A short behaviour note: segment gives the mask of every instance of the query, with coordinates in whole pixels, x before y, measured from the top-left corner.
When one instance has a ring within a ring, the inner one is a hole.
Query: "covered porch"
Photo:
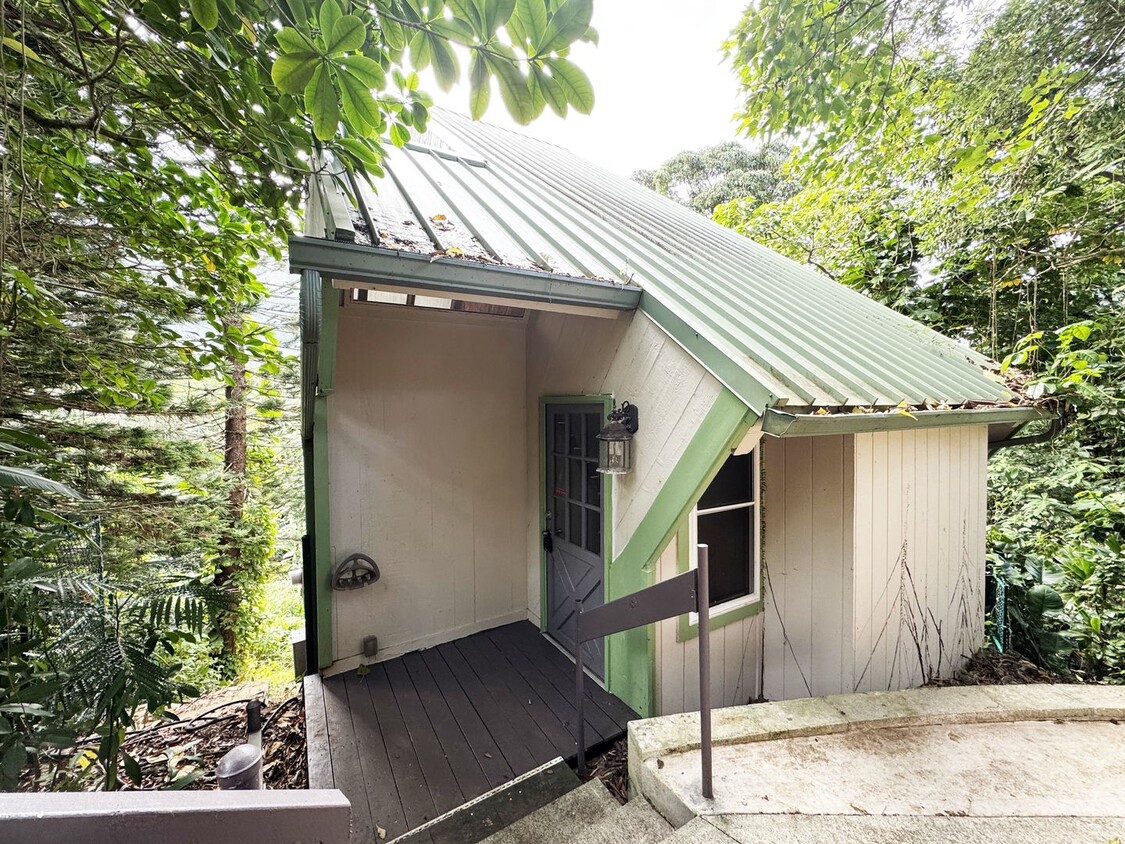
[[[313,674],[304,680],[310,788],[339,788],[351,801],[353,843],[390,840],[559,756],[570,761],[577,753],[574,663],[527,621],[513,623],[371,665],[364,675],[355,669],[323,679]],[[585,735],[588,752],[623,738],[627,722],[638,717],[626,704],[594,683],[586,683]]]

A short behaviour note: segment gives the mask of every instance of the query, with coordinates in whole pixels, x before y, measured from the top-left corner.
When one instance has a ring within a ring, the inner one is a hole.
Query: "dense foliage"
[[[1029,373],[1031,394],[1065,396],[1075,415],[1071,425],[1053,444],[1002,451],[991,461],[992,569],[1008,582],[1014,646],[1041,662],[1096,678],[1125,681],[1125,571],[1119,539],[1125,534],[1125,310],[1125,171],[1121,143],[1125,128],[1125,7],[1105,0],[1013,0],[980,8],[939,0],[821,3],[810,0],[764,0],[750,7],[726,47],[745,94],[741,127],[756,139],[782,135],[803,139],[788,169],[802,189],[779,203],[735,200],[716,209],[715,218],[878,299]]]
[[[426,128],[431,100],[419,87],[417,71],[431,66],[442,88],[455,82],[466,56],[472,113],[483,114],[494,86],[515,118],[528,123],[545,109],[590,111],[594,100],[589,80],[566,55],[576,39],[594,40],[590,0],[376,0],[145,0],[0,0],[0,467],[0,492],[4,497],[0,560],[7,670],[0,678],[0,776],[67,737],[97,734],[96,764],[87,766],[107,788],[118,782],[118,736],[143,702],[156,714],[184,689],[183,659],[195,679],[229,677],[254,655],[263,576],[282,561],[276,535],[300,515],[291,499],[300,446],[288,439],[282,395],[294,376],[268,320],[258,318],[268,294],[256,271],[261,259],[278,259],[302,199],[303,179],[333,155],[348,168],[379,177],[383,143],[401,144]],[[98,671],[99,683],[117,676],[98,662],[62,659],[60,630],[46,620],[78,590],[100,614],[82,628],[128,657],[133,675],[110,685],[111,705],[69,694]],[[72,586],[54,547],[97,518],[101,566]],[[211,592],[188,614],[152,612],[159,585]],[[172,586],[159,573],[176,572]]]

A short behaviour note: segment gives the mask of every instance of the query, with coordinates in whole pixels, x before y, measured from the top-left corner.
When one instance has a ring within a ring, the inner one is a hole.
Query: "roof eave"
[[[624,311],[636,310],[641,296],[641,289],[608,282],[474,262],[465,259],[445,258],[297,235],[289,240],[290,271],[315,270],[324,276],[367,284],[414,288],[425,293],[456,297],[473,295],[503,298],[516,303],[539,303]]]
[[[860,413],[796,414],[776,408],[768,408],[764,415],[763,432],[776,437],[798,437],[913,430],[925,428],[971,425],[1021,425],[1032,421],[1053,419],[1057,413],[1038,407],[1025,406],[1021,407],[995,407],[931,411]]]

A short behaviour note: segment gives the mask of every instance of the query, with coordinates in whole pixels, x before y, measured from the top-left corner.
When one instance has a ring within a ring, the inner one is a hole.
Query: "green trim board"
[[[539,456],[539,537],[546,529],[546,456],[547,452],[546,431],[546,406],[552,404],[601,404],[606,417],[613,408],[613,399],[611,395],[591,395],[541,396],[539,400],[539,434],[537,439]],[[602,528],[604,564],[606,568],[603,578],[607,583],[609,561],[612,556],[612,488],[611,475],[602,475],[603,524]],[[540,541],[538,545],[540,558],[540,630],[545,633],[546,627],[547,586],[546,553]],[[608,673],[608,646],[607,642],[607,671]]]
[[[316,394],[314,400],[312,438],[313,451],[314,543],[317,578],[317,600],[318,661],[321,668],[328,668],[333,662],[332,590],[332,573],[333,565],[330,527],[329,496],[330,479],[328,425],[328,400],[334,386],[339,308],[339,293],[333,289],[331,279],[322,276],[320,289],[321,303],[321,322],[318,355]]]
[[[710,617],[710,630],[714,630],[760,613],[764,607],[763,600],[760,596],[757,600],[739,607]],[[677,571],[682,574],[690,569],[689,555],[690,551],[689,523],[685,518],[681,523],[675,537],[677,542]],[[698,637],[698,625],[690,623],[690,614],[684,614],[677,618],[677,642],[685,642]],[[759,595],[761,595],[761,584],[758,582]]]
[[[998,407],[936,411],[893,411],[873,413],[793,413],[772,407],[764,412],[763,433],[779,437],[801,437],[850,433],[865,433],[979,424],[1023,423],[1053,418],[1056,414],[1037,407]]]
[[[418,254],[379,247],[345,243],[304,236],[295,236],[289,239],[290,271],[315,270],[351,281],[412,287],[431,294],[496,296],[515,301],[547,303],[630,311],[636,308],[641,297],[641,288],[619,283],[491,264],[483,264],[444,257]]]
[[[735,393],[723,388],[642,519],[626,546],[611,564],[606,589],[606,601],[622,597],[656,582],[656,561],[730,453],[742,440],[758,417]],[[650,625],[615,635],[607,643],[607,688],[644,717],[650,717],[655,709],[655,635]]]

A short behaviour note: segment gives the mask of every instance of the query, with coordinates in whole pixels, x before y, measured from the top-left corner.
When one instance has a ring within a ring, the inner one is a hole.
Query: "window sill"
[[[710,630],[713,631],[727,625],[753,616],[761,612],[765,606],[761,598],[760,598],[754,601],[710,617]],[[698,637],[698,625],[691,622],[689,614],[685,614],[677,618],[677,642],[686,642]]]

